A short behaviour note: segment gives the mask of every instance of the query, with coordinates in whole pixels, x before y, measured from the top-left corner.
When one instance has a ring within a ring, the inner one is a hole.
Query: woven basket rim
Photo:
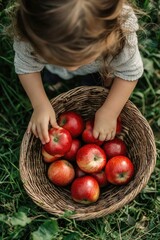
[[[30,169],[28,167],[25,161],[28,161],[27,156],[28,152],[32,151],[32,147],[35,143],[35,139],[33,135],[26,132],[23,137],[20,149],[20,159],[19,164],[20,174],[22,181],[24,187],[27,193],[38,206],[42,208],[46,211],[54,215],[58,216],[62,216],[66,211],[68,206],[73,209],[73,213],[68,217],[78,220],[85,220],[89,219],[98,218],[114,212],[130,202],[138,195],[148,182],[151,175],[154,170],[156,162],[156,156],[157,156],[155,143],[154,136],[153,132],[149,124],[145,118],[134,104],[129,100],[128,100],[125,106],[134,110],[141,120],[145,126],[147,130],[146,135],[150,136],[149,143],[152,150],[152,158],[149,164],[148,168],[145,169],[145,175],[141,177],[137,186],[130,190],[130,192],[125,195],[121,200],[117,199],[117,202],[114,202],[114,204],[108,207],[102,206],[102,209],[96,209],[96,205],[97,203],[92,206],[86,206],[71,202],[70,206],[67,201],[65,205],[65,202],[63,198],[62,207],[56,204],[52,205],[47,203],[47,200],[41,197],[41,193],[37,194],[34,188],[34,184],[35,184],[33,175],[28,176],[27,174]],[[74,98],[76,96],[80,96],[77,94],[82,94],[82,96],[87,92],[89,93],[93,91],[95,95],[99,93],[100,94],[108,94],[108,90],[102,87],[82,86],[83,87],[78,87],[63,93],[52,99],[51,98],[51,103],[53,107],[58,101],[59,105],[60,105],[68,102],[71,96]],[[41,186],[38,186],[40,190],[41,190]],[[40,159],[40,154],[38,156]],[[36,168],[36,165],[33,167]],[[53,190],[56,192],[56,189]],[[32,143],[32,145],[29,144]],[[61,201],[61,199],[58,200]]]

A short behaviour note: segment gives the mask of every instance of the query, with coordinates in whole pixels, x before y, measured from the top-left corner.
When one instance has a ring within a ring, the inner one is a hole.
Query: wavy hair
[[[47,62],[66,67],[84,65],[90,58],[117,54],[122,48],[124,44],[124,37],[120,22],[121,22],[120,15],[124,4],[124,0],[45,0],[20,0],[19,3],[16,14],[16,35],[24,41],[29,41],[38,54],[44,58]]]

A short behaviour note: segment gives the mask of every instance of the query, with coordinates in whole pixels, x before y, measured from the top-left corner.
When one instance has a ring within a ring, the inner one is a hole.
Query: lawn
[[[26,193],[21,182],[19,171],[19,152],[22,139],[32,112],[30,103],[24,92],[14,71],[14,67],[13,62],[14,54],[11,40],[3,34],[5,27],[9,24],[8,15],[12,8],[11,1],[4,1],[0,0],[0,83],[1,89],[0,100],[1,108],[0,115],[1,119],[0,126],[0,139],[1,143],[0,148],[0,240],[11,240],[15,239],[20,240],[61,240],[79,240],[83,239],[88,240],[141,240],[156,240],[160,239],[160,26],[160,1],[147,0],[143,1],[136,1],[139,6],[146,14],[141,16],[139,20],[142,28],[139,32],[139,43],[145,69],[144,73],[131,97],[131,99],[148,121],[154,133],[157,150],[157,163],[154,171],[147,185],[137,197],[129,204],[112,214],[101,218],[85,221],[79,221],[71,220],[65,215],[61,217],[56,217],[46,212],[37,206]],[[62,91],[68,87],[65,84]]]

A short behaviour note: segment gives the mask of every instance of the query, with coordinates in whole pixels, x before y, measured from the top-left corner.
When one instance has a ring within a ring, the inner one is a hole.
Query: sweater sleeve
[[[139,79],[142,76],[143,72],[143,64],[141,56],[139,51],[138,44],[137,36],[136,32],[139,28],[138,21],[136,16],[134,13],[132,8],[128,6],[126,6],[123,11],[122,14],[122,18],[123,16],[125,20],[122,24],[122,29],[124,33],[125,39],[126,39],[125,44],[122,50],[110,63],[110,65],[114,75],[115,76],[119,77],[125,80],[129,80],[131,81]]]
[[[24,74],[36,72],[40,72],[44,67],[45,66],[45,62],[35,54],[35,52],[31,45],[27,42],[16,40],[18,39],[14,39],[14,43],[13,46],[15,53],[14,60],[15,72],[18,74]]]

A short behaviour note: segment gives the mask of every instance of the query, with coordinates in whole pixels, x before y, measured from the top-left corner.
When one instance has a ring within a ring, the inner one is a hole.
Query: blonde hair
[[[104,57],[109,54],[114,55],[118,53],[122,48],[124,44],[124,37],[120,25],[120,15],[124,4],[124,0],[45,0],[20,0],[16,16],[16,26],[19,37],[25,41],[29,41],[39,55],[41,55],[47,62],[62,66],[78,66],[84,64],[85,61],[96,56],[102,56]]]

